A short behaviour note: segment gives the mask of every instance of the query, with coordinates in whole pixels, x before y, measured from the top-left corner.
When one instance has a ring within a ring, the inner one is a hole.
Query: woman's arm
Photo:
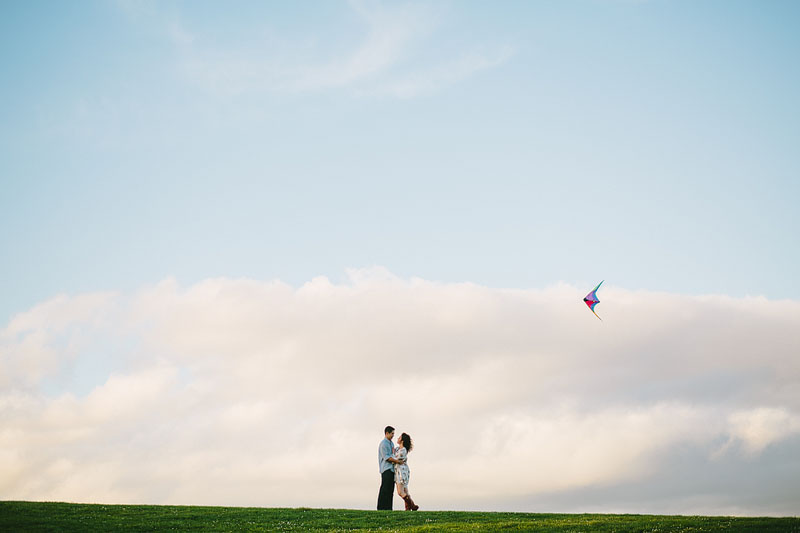
[[[406,463],[407,454],[401,454],[400,452],[401,448],[393,454],[390,459],[387,459],[394,464],[401,465]]]
[[[402,454],[398,453],[392,456],[393,461],[391,461],[395,464],[400,464],[398,465],[406,464],[407,460],[407,454]]]

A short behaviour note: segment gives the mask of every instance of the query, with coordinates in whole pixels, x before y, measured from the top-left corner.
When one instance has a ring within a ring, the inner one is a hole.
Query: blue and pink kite
[[[595,287],[595,289],[590,292],[583,300],[598,319],[603,320],[597,314],[594,309],[596,305],[600,302],[596,294],[597,290],[599,289],[602,284],[604,280]]]

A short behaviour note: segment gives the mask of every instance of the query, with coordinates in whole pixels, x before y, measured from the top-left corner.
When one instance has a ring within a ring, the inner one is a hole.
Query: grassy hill
[[[496,513],[474,512],[403,512],[308,509],[116,505],[100,505],[22,502],[0,502],[0,531],[19,532],[160,531],[246,531],[250,532],[273,531],[385,531],[409,532],[508,531],[604,532],[800,532],[800,518],[748,518],[685,516]]]

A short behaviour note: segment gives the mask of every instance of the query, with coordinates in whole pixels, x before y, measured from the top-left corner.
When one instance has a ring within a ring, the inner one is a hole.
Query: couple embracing
[[[393,496],[393,486],[396,485],[398,494],[405,502],[405,510],[415,511],[419,509],[410,496],[408,488],[410,473],[407,463],[407,454],[411,451],[413,446],[410,436],[403,432],[397,440],[397,447],[392,444],[395,432],[394,427],[389,426],[385,427],[385,438],[380,442],[378,452],[379,467],[381,475],[381,483],[377,506],[377,510],[392,510]]]

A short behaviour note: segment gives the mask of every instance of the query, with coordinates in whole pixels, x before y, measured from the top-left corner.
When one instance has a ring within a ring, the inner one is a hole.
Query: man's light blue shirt
[[[380,442],[378,452],[379,470],[381,474],[387,470],[390,470],[394,471],[394,464],[387,460],[392,457],[393,451],[393,447],[391,441],[385,438]]]

